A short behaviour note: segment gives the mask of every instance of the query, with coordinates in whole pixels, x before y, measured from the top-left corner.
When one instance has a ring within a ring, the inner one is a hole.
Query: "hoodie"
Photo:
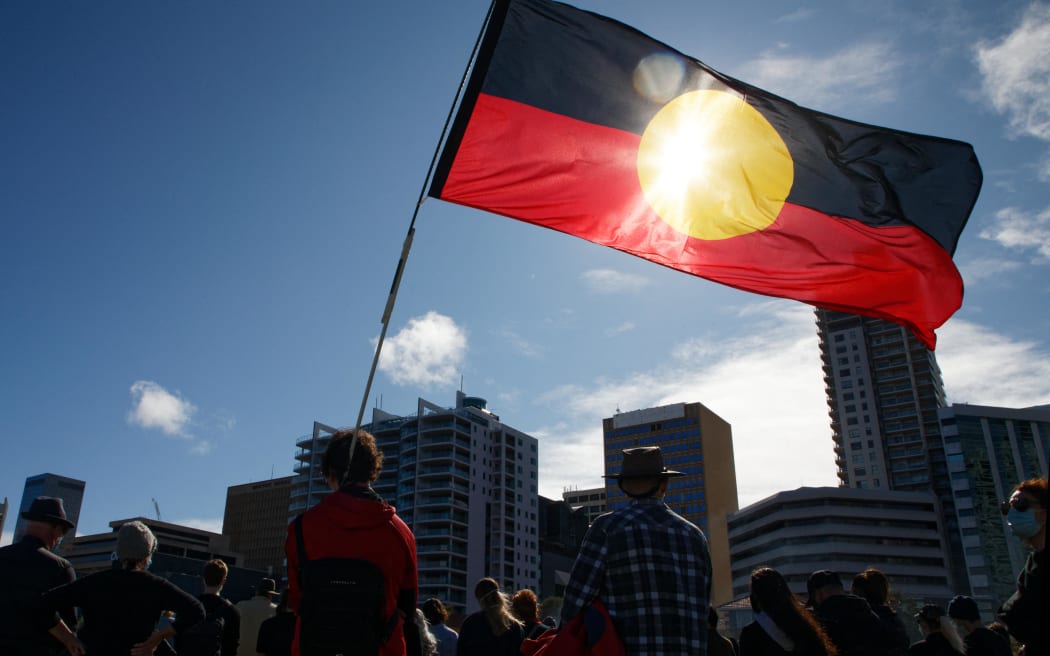
[[[330,558],[353,558],[371,561],[383,571],[386,587],[384,616],[393,616],[397,608],[414,615],[418,594],[416,547],[413,533],[396,514],[395,509],[381,500],[369,487],[346,487],[330,495],[302,515],[305,552],[310,560]],[[293,523],[289,525],[285,546],[287,559],[289,587],[289,607],[297,611],[301,597],[298,574],[299,560]],[[403,622],[400,618],[381,651],[381,656],[401,656],[407,653]],[[299,655],[297,622],[293,656]]]

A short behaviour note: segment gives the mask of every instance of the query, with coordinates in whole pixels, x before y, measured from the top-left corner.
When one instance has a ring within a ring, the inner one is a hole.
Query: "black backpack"
[[[300,650],[301,656],[372,656],[379,653],[381,645],[389,638],[397,624],[398,614],[396,609],[391,617],[384,617],[385,578],[378,566],[368,560],[345,558],[308,559],[305,549],[302,528],[302,514],[293,521],[299,562],[298,570],[301,596],[298,610]]]
[[[212,609],[206,609],[207,613],[204,620],[184,631],[176,637],[176,644],[178,656],[231,656],[222,654],[223,635],[225,628],[225,620],[219,613],[219,607]]]

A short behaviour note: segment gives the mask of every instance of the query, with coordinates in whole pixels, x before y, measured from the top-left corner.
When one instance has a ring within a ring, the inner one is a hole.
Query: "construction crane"
[[[161,521],[161,515],[158,502],[155,498],[151,498],[155,511],[157,521]]]

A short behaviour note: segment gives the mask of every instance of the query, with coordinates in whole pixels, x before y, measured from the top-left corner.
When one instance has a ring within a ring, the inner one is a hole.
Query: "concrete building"
[[[813,571],[827,569],[839,572],[847,589],[853,576],[869,567],[876,567],[887,575],[904,608],[917,607],[928,601],[946,603],[954,594],[951,586],[938,504],[931,491],[907,492],[828,487],[804,488],[780,492],[752,504],[730,515],[728,521],[734,599],[748,598],[750,573],[757,567],[768,566],[778,570],[786,579],[791,590],[805,599],[807,594],[806,580]]]
[[[1023,566],[1028,550],[1010,531],[999,509],[999,502],[1008,499],[1015,484],[1026,479],[1047,476],[1050,447],[1050,405],[1019,409],[961,404],[954,404],[938,413],[965,556],[965,565],[972,594],[985,609],[995,609],[1014,591],[1017,574]]]
[[[566,585],[581,544],[589,525],[586,508],[574,507],[564,500],[554,500],[539,496],[540,583],[538,593],[541,599],[563,596]]]
[[[700,403],[678,403],[659,407],[619,413],[603,420],[605,475],[616,474],[622,466],[622,449],[640,446],[660,446],[667,468],[683,472],[685,476],[671,479],[664,501],[672,509],[701,528],[708,538],[713,566],[712,602],[718,605],[732,600],[728,535],[726,525],[727,515],[738,508],[731,426]],[[610,511],[626,506],[630,502],[610,478],[605,489]]]
[[[582,509],[587,517],[588,524],[592,523],[598,516],[608,511],[605,487],[585,489],[564,489],[562,499],[574,509]]]
[[[15,525],[13,542],[19,542],[24,534],[26,521],[21,517],[21,513],[27,511],[35,498],[42,496],[62,498],[67,518],[76,526],[78,522],[86,484],[84,481],[49,473],[44,473],[26,479],[24,490]],[[70,533],[70,538],[75,534],[75,526]]]
[[[204,530],[142,517],[109,521],[110,532],[79,536],[64,543],[60,549],[60,554],[71,562],[79,578],[115,567],[117,535],[120,527],[128,522],[137,520],[148,526],[157,539],[158,547],[152,559],[151,572],[168,580],[195,596],[203,592],[203,584],[200,578],[201,569],[206,561],[217,558],[223,560],[230,568],[224,595],[234,602],[251,597],[259,580],[268,575],[263,571],[242,567],[242,555],[231,550],[228,537]]]
[[[506,589],[539,588],[538,487],[538,440],[507,425],[487,409],[486,400],[457,392],[455,408],[443,407],[420,398],[414,415],[397,415],[373,408],[372,422],[362,427],[374,434],[384,457],[383,471],[373,489],[395,507],[416,536],[419,571],[420,598],[436,597],[466,613],[478,609],[472,593],[476,581],[486,576],[494,577]],[[298,440],[297,464],[289,512],[294,516],[330,493],[320,475],[320,459],[335,428],[315,422],[313,434]]]
[[[847,487],[909,491],[932,490],[940,504],[953,585],[959,594],[969,593],[962,547],[937,413],[946,404],[942,378],[935,356],[904,327],[884,320],[817,309],[816,313],[823,369],[840,484]]]
[[[253,483],[230,486],[227,491],[222,534],[229,538],[231,549],[243,555],[242,565],[247,568],[269,572],[273,578],[279,579],[285,576],[284,565],[284,543],[287,531],[292,482],[292,475]]]

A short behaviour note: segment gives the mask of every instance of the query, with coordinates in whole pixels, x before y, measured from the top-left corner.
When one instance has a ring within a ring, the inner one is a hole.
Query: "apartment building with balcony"
[[[944,387],[936,356],[903,327],[884,320],[817,309],[816,318],[838,476],[841,486],[865,489],[886,489],[900,491],[933,491],[939,505],[946,539],[953,584],[958,593],[969,593],[961,540],[938,418],[938,409],[946,406]]]

